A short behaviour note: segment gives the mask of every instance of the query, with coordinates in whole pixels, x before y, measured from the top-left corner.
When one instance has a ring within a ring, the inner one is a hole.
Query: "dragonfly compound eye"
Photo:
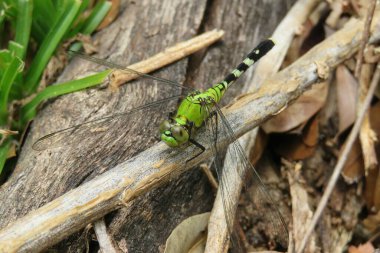
[[[168,120],[164,120],[166,121],[163,121],[160,125],[159,129],[160,133],[163,133],[169,130],[170,130],[171,126],[171,124]]]
[[[178,142],[179,143],[183,143],[187,141],[188,141],[189,137],[188,133],[184,127],[176,125],[177,126],[173,126],[171,130],[172,134],[172,135]]]

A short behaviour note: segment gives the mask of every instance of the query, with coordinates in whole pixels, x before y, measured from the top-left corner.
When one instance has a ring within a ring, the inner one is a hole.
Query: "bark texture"
[[[173,100],[161,107],[157,106],[146,112],[108,124],[106,134],[98,134],[95,128],[93,132],[82,133],[75,139],[59,148],[38,152],[31,149],[31,145],[37,138],[60,129],[85,121],[127,110],[151,101],[187,92],[144,79],[135,81],[123,86],[117,92],[102,88],[91,89],[73,94],[66,95],[46,103],[35,120],[21,153],[16,170],[0,190],[0,228],[4,228],[8,224],[111,168],[149,147],[154,143],[157,132],[157,124],[171,111],[175,110],[178,100]],[[219,81],[243,59],[244,55],[248,52],[262,39],[270,35],[293,2],[291,1],[264,1],[254,0],[230,1],[226,0],[216,1],[167,0],[161,1],[124,1],[119,18],[109,27],[98,33],[95,38],[99,45],[99,57],[108,59],[118,63],[130,64],[144,59],[163,50],[168,47],[202,32],[216,28],[222,29],[226,32],[222,42],[192,56],[154,73],[158,76],[177,81],[187,86],[204,89]],[[198,170],[192,170],[161,187],[138,198],[131,205],[106,215],[106,221],[110,232],[118,243],[126,243],[129,252],[158,252],[173,228],[182,220],[188,216],[211,210],[213,194],[205,176]],[[72,79],[89,71],[98,70],[99,66],[78,60],[74,60],[60,78],[60,81]],[[68,238],[54,248],[64,252],[76,252],[86,247],[85,237],[81,232]],[[241,88],[237,82],[229,91],[223,103],[227,102],[240,93]],[[250,77],[252,70],[248,72],[240,83]]]

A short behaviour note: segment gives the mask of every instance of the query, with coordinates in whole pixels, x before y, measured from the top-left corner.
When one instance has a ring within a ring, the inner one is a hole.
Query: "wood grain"
[[[177,101],[173,101],[163,108],[157,108],[143,117],[123,120],[116,123],[107,134],[93,140],[91,132],[79,138],[76,143],[59,149],[36,152],[31,149],[31,144],[38,138],[53,131],[88,120],[117,112],[121,112],[149,101],[166,97],[168,92],[183,92],[144,80],[138,80],[121,88],[116,92],[98,88],[64,96],[50,101],[44,106],[35,120],[21,153],[16,170],[0,190],[1,214],[0,224],[2,228],[72,189],[77,187],[125,161],[151,146],[155,141],[156,125],[167,112],[175,109]],[[193,56],[154,73],[156,75],[177,81],[191,87],[206,88],[222,79],[260,40],[270,35],[290,6],[291,1],[192,1],[188,0],[176,1],[145,1],[124,1],[120,16],[110,27],[98,33],[95,38],[99,45],[98,57],[107,58],[118,63],[127,64],[137,62],[161,51],[177,42],[188,39],[201,32],[218,28],[226,31],[223,42]],[[130,252],[157,252],[159,246],[164,244],[169,233],[181,220],[190,215],[210,210],[213,197],[206,178],[196,169],[177,178],[173,174],[166,180],[167,184],[138,198],[127,207],[106,216],[110,231],[118,241],[126,240]],[[53,236],[46,237],[35,244],[25,244],[24,251],[41,249],[52,243],[57,242],[83,227],[83,222],[90,222],[115,209],[118,198],[106,194],[96,200],[91,213],[69,221],[78,224],[68,227],[59,224],[55,233],[49,231]],[[67,67],[59,81],[70,80],[89,71],[96,71],[99,67],[83,61],[75,60]],[[79,233],[56,246],[62,251],[76,251],[84,247],[83,237],[78,239]],[[239,84],[251,79],[251,70],[227,94],[224,104],[241,92]],[[91,188],[95,191],[100,190],[117,177],[124,178],[114,169],[111,173],[114,177]],[[136,181],[144,175],[133,177],[134,169],[128,168],[124,175]],[[75,204],[75,200],[64,197],[59,200],[63,204]],[[152,158],[139,156],[143,159],[137,161],[153,162]],[[140,190],[139,195],[147,192],[151,187]],[[140,164],[135,170],[143,169]]]

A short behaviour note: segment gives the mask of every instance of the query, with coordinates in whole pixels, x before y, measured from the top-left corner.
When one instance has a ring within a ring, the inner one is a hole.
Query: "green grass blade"
[[[58,11],[58,10],[54,5],[51,0],[34,0],[33,15],[33,23],[39,25],[37,26],[44,30],[42,31],[49,31],[51,27],[55,22],[59,16]]]
[[[111,2],[106,2],[102,1],[97,4],[94,8],[90,15],[86,20],[81,30],[81,33],[86,34],[90,34],[95,31],[95,30],[102,21],[107,14],[110,9],[112,5]]]
[[[5,49],[1,50],[0,51],[0,77],[1,77],[3,73],[4,73],[12,59],[12,56],[9,50]],[[0,89],[1,91],[1,87],[0,85]]]
[[[1,146],[0,144],[0,174],[1,174],[4,167],[6,161],[8,157],[9,149],[11,148],[11,144],[10,140],[7,140],[3,142]]]
[[[2,26],[5,18],[5,10],[4,9],[0,9],[0,26]]]
[[[65,94],[70,93],[101,84],[105,79],[113,70],[106,70],[101,72],[84,78],[78,79],[55,85],[50,86],[46,88],[35,96],[32,101],[25,105],[21,110],[21,125],[22,125],[33,119],[36,114],[37,106],[42,102],[50,98],[56,97]]]
[[[31,0],[18,0],[18,11],[16,24],[15,41],[17,43],[22,46],[23,50],[19,52],[15,55],[21,59],[24,59],[27,48],[29,41],[30,34],[32,22],[32,17],[33,1]]]
[[[13,58],[8,66],[5,70],[0,81],[0,90],[1,88],[0,97],[0,126],[7,124],[9,94],[11,90],[11,88],[17,75],[22,71],[24,65],[22,61],[17,57],[13,57]]]
[[[80,28],[77,32],[79,31],[84,34],[88,34],[88,35],[94,32],[95,30],[103,20],[104,18],[107,14],[112,6],[111,2],[99,2],[94,8],[92,12],[88,18],[84,21]],[[70,46],[70,50],[73,51],[79,51],[82,46],[82,42],[75,42]],[[69,36],[74,36],[73,32],[75,32],[76,31],[72,31]]]
[[[81,5],[79,0],[75,0],[65,11],[61,16],[60,20],[53,26],[47,35],[37,53],[30,67],[25,79],[26,80],[24,88],[26,95],[30,94],[36,90],[38,86],[40,78],[44,69],[61,40],[64,35],[70,27]]]
[[[21,56],[24,52],[24,47],[20,44],[14,41],[9,41],[8,44],[9,51],[14,55],[20,58],[21,60],[20,54]]]

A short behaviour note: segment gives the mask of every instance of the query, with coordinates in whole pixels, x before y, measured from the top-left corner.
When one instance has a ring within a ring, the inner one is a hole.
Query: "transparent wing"
[[[117,69],[121,71],[150,79],[164,83],[169,85],[178,87],[189,92],[194,90],[190,88],[183,86],[180,84],[174,81],[159,77],[147,74],[134,70],[122,65],[118,64],[102,59],[90,56],[80,52],[68,50],[69,54],[75,57],[81,58],[87,61],[93,62],[99,65],[100,65],[113,69]]]
[[[178,95],[166,98],[149,103],[143,105],[132,109],[126,112],[119,113],[97,119],[92,120],[63,129],[49,134],[40,138],[33,144],[32,148],[37,151],[42,151],[46,149],[61,147],[67,145],[73,144],[76,141],[83,141],[83,136],[88,136],[96,140],[96,136],[103,135],[105,131],[106,133],[111,127],[115,127],[116,122],[123,118],[134,116],[137,114],[143,113],[151,108],[155,108],[163,106],[173,100],[178,99],[182,97],[182,95]]]
[[[246,156],[242,147],[236,139],[232,129],[230,125],[217,104],[214,105],[216,116],[209,119],[207,123],[208,131],[210,131],[212,137],[211,141],[213,142],[212,146],[215,153],[215,158],[214,163],[219,182],[219,186],[223,200],[224,212],[226,216],[227,225],[231,236],[234,226],[237,195],[241,192],[236,193],[236,187],[241,188],[237,185],[231,184],[231,182],[238,182],[235,177],[240,177],[243,184],[249,179],[253,182],[250,188],[250,201],[252,201],[254,206],[261,216],[259,219],[266,224],[266,228],[265,235],[276,241],[283,247],[287,247],[288,235],[286,224],[276,205],[270,196],[265,186],[257,172]],[[226,153],[218,149],[220,136],[225,136],[230,144]],[[223,158],[225,153],[225,160]]]
[[[118,64],[94,57],[75,51],[69,51],[70,55],[110,68],[137,75],[140,81],[149,79],[147,80],[150,82],[140,83],[134,88],[127,87],[128,92],[125,93],[134,94],[139,89],[138,93],[144,93],[148,89],[153,91],[153,89],[159,98],[160,96],[156,93],[163,93],[166,98],[157,100],[157,98],[146,96],[142,99],[143,106],[136,105],[136,108],[127,111],[122,113],[118,113],[92,120],[57,131],[47,135],[37,140],[33,145],[33,149],[40,151],[47,149],[70,145],[76,142],[83,142],[84,139],[89,140],[90,138],[96,141],[108,131],[116,128],[117,122],[124,118],[129,118],[129,122],[139,122],[144,118],[157,118],[152,116],[148,117],[148,111],[164,112],[168,109],[163,107],[163,110],[157,110],[157,107],[176,99],[182,97],[182,95],[172,95],[174,94],[178,94],[179,91],[193,91],[190,88],[183,86],[176,82],[163,78],[142,73]],[[140,128],[141,130],[144,126],[142,124]],[[148,91],[149,94],[154,92]],[[168,98],[168,94],[172,96]],[[126,127],[126,124],[122,127]]]

